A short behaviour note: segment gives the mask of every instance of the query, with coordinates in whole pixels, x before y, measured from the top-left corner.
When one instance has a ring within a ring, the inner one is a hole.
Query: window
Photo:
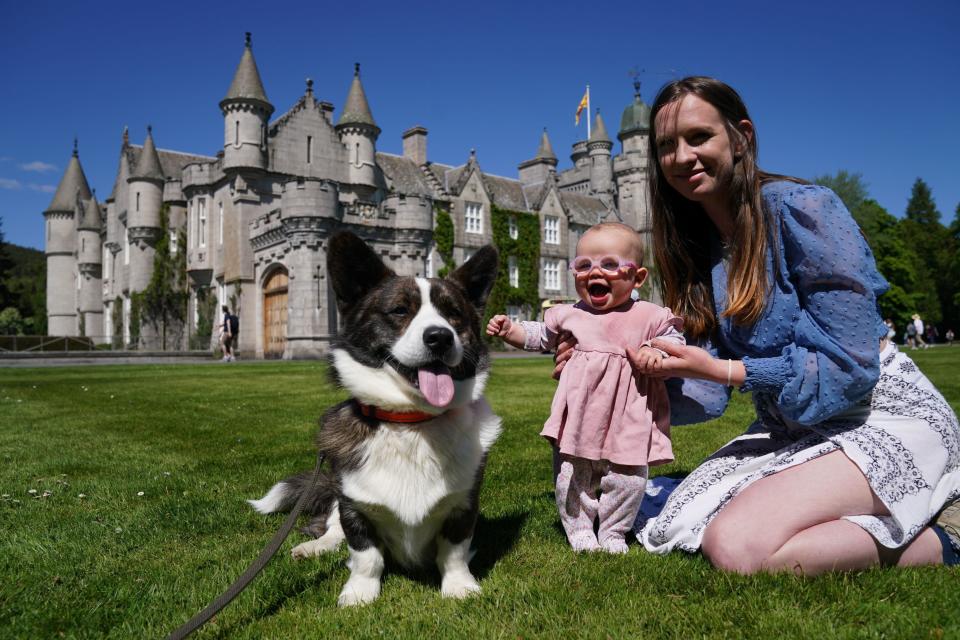
[[[194,218],[195,208],[195,203],[192,199],[189,203],[189,208],[187,218],[187,222],[188,246],[191,248],[196,246],[195,233],[196,235],[196,222]]]
[[[519,287],[519,271],[516,256],[509,256],[508,261],[509,285],[515,288]]]
[[[174,230],[169,230],[169,239],[170,255],[174,257],[177,253],[177,232]]]
[[[224,226],[223,211],[223,204],[221,201],[218,205],[218,240],[220,245],[224,244],[223,243],[223,230]]]
[[[205,198],[198,199],[198,247],[206,247],[206,215]]]
[[[140,192],[136,192],[136,200],[135,209],[138,213],[140,210]]]
[[[234,144],[235,146],[239,146],[240,142],[239,138],[240,128],[240,124],[238,119],[236,122],[235,120],[235,139]]]
[[[544,216],[544,240],[546,244],[560,244],[559,222],[559,218],[554,216]]]
[[[508,219],[508,231],[510,239],[518,239],[518,228],[516,216],[510,216]]]
[[[312,136],[307,136],[306,143],[306,160],[307,164],[310,164],[312,160]]]
[[[482,223],[482,205],[479,203],[466,202],[465,205],[465,232],[478,234],[482,233],[483,224]]]
[[[547,260],[544,264],[544,289],[551,291],[560,291],[560,279],[561,265],[560,261],[554,260]]]
[[[81,238],[81,254],[85,253],[85,238]]]
[[[520,306],[516,305],[506,305],[506,314],[510,319],[514,323],[521,321],[520,314],[521,310]]]

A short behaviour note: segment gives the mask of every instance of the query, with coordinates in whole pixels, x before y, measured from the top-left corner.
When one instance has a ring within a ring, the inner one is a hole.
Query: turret
[[[525,184],[532,184],[545,181],[549,177],[555,174],[558,161],[549,139],[546,128],[545,127],[542,133],[539,147],[536,156],[532,159],[521,163],[518,167],[520,181]]]
[[[274,108],[267,98],[252,51],[251,34],[247,31],[244,51],[226,96],[219,104],[224,118],[224,146],[223,169],[244,168],[266,169],[268,161],[267,132],[267,125]]]
[[[647,136],[650,124],[650,107],[643,102],[640,92],[640,81],[635,79],[634,84],[635,93],[633,103],[626,107],[622,116],[618,138],[621,142],[624,154],[639,154],[646,157],[648,153],[647,146]]]
[[[103,320],[101,230],[102,226],[101,211],[94,193],[89,200],[79,202],[82,213],[77,229],[78,236],[77,264],[79,281],[78,306],[83,336],[100,336],[104,334]]]
[[[360,78],[359,64],[356,64],[354,77],[347,96],[343,111],[335,128],[346,149],[349,163],[348,174],[348,183],[355,185],[360,185],[372,188],[377,187],[375,155],[376,149],[375,144],[381,130],[376,124],[371,113]]]
[[[592,132],[587,144],[588,153],[591,161],[590,170],[591,191],[596,195],[612,193],[613,189],[611,157],[611,151],[613,144],[608,135],[598,108],[596,114]]]
[[[146,139],[135,167],[128,179],[127,220],[127,240],[129,244],[129,271],[128,288],[130,292],[142,291],[148,285],[153,265],[154,247],[160,232],[160,214],[165,178],[152,136],[152,127],[148,126]]]
[[[45,250],[47,265],[47,284],[46,291],[48,326],[48,334],[56,336],[74,336],[78,334],[77,310],[77,221],[76,206],[78,200],[85,201],[92,197],[85,175],[79,161],[77,142],[75,139],[73,153],[51,203],[43,214],[45,219]]]

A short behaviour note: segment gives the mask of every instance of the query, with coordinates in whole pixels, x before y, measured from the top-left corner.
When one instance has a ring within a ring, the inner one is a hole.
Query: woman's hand
[[[565,365],[572,355],[575,345],[578,343],[571,333],[567,332],[563,332],[558,337],[558,341],[555,358],[555,367],[552,374],[553,378],[559,380],[560,376]]]
[[[627,355],[636,374],[660,378],[680,377],[704,379],[725,384],[742,384],[745,374],[742,362],[716,359],[703,349],[692,345],[679,345],[671,341],[654,339],[651,346],[668,354],[669,357],[660,360],[659,366],[654,368],[647,366],[647,361],[637,349],[627,348]],[[728,371],[731,376],[728,381]]]

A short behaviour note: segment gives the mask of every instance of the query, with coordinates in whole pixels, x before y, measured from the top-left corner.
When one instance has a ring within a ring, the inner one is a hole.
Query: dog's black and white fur
[[[317,443],[331,465],[305,510],[314,516],[307,531],[317,537],[292,549],[294,558],[306,558],[336,549],[345,538],[349,548],[351,574],[337,601],[343,607],[371,602],[378,597],[386,553],[403,566],[420,566],[434,559],[442,575],[441,594],[461,599],[481,589],[467,566],[478,509],[478,496],[488,451],[500,432],[500,421],[482,396],[489,370],[489,357],[481,337],[480,312],[497,276],[497,250],[486,246],[444,280],[396,276],[359,237],[341,232],[329,239],[328,270],[341,314],[341,329],[330,351],[335,380],[353,394],[353,398],[326,411]],[[297,501],[311,474],[304,474],[276,483],[262,499],[249,501],[257,511],[265,514],[289,510]],[[357,401],[388,411],[430,413],[433,418],[413,425],[391,422],[363,416]]]

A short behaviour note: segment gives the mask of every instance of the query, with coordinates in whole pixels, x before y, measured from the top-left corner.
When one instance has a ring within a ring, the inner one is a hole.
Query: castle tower
[[[152,136],[152,127],[148,126],[146,139],[138,161],[128,180],[127,219],[127,237],[129,256],[129,268],[128,289],[130,293],[143,291],[149,283],[152,271],[155,252],[154,248],[160,232],[160,214],[165,178]]]
[[[268,162],[267,133],[267,123],[274,108],[267,98],[252,52],[251,34],[247,31],[244,51],[226,96],[219,104],[224,118],[224,146],[223,169],[246,168],[266,169]]]
[[[546,128],[544,128],[536,156],[532,159],[521,163],[518,167],[520,181],[525,184],[533,184],[545,181],[551,176],[555,175],[558,162],[549,139]]]
[[[90,200],[78,202],[82,207],[82,212],[77,229],[78,234],[77,263],[79,282],[78,309],[80,316],[79,321],[82,328],[82,336],[101,337],[105,334],[103,322],[101,230],[102,227],[101,212],[94,192]]]
[[[602,118],[599,109],[597,109],[594,125],[587,146],[590,162],[590,178],[591,190],[594,195],[602,196],[612,194],[614,190],[611,159],[611,151],[613,144],[608,135]]]
[[[635,79],[634,84],[635,95],[633,103],[627,106],[622,115],[620,129],[618,133],[618,138],[622,144],[624,154],[638,154],[645,159],[648,155],[648,143],[647,136],[649,132],[650,116],[650,107],[643,102],[640,92],[640,81]]]
[[[376,150],[375,143],[381,131],[373,119],[360,78],[359,64],[356,64],[354,77],[347,96],[343,111],[335,128],[346,148],[349,161],[348,180],[350,184],[368,188],[370,192],[377,187],[375,155]]]
[[[75,138],[73,153],[52,201],[44,213],[45,225],[45,252],[47,264],[47,284],[46,291],[48,336],[74,336],[78,334],[77,303],[77,285],[79,281],[76,256],[77,246],[77,229],[76,206],[77,200],[85,201],[92,197],[85,175],[79,161],[77,143]]]

